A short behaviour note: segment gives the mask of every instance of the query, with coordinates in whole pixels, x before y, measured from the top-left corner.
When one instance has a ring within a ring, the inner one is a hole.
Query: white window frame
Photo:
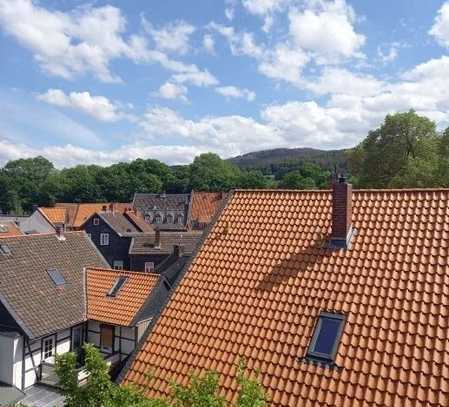
[[[101,233],[100,236],[100,246],[109,246],[109,233]]]
[[[98,217],[95,217],[93,220],[93,225],[95,226],[99,226],[100,222]]]
[[[113,269],[118,270],[123,270],[124,268],[124,261],[122,260],[114,260],[113,263]]]
[[[53,335],[52,337],[48,337],[43,340],[43,359],[44,361],[49,359],[53,357],[54,356],[55,348],[55,343]]]
[[[155,267],[154,262],[145,262],[144,267],[145,272],[149,272],[148,273],[154,272]]]

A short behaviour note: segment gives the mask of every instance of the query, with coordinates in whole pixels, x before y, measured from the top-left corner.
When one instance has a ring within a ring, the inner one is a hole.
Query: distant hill
[[[332,170],[336,167],[343,170],[347,170],[347,159],[345,153],[348,150],[323,150],[308,148],[295,148],[291,149],[283,148],[276,149],[253,152],[229,159],[229,161],[241,168],[248,169],[257,169],[261,170],[265,173],[271,173],[273,169],[283,164],[297,164],[307,162],[315,163],[324,169]]]

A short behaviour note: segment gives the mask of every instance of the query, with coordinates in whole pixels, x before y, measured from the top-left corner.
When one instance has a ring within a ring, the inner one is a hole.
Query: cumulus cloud
[[[215,88],[215,91],[220,94],[228,98],[241,98],[245,99],[249,101],[254,101],[256,97],[256,93],[245,88],[240,88],[233,86],[222,86],[224,87],[219,87]]]
[[[13,37],[21,44],[32,52],[35,60],[44,71],[51,75],[72,79],[83,74],[91,74],[104,82],[122,82],[121,78],[110,70],[110,61],[121,58],[126,58],[137,63],[157,63],[169,71],[180,73],[201,74],[201,69],[192,64],[187,64],[170,58],[162,51],[184,53],[188,48],[188,39],[194,28],[186,23],[178,22],[158,30],[152,31],[158,49],[151,48],[143,35],[126,35],[126,19],[118,8],[111,6],[94,7],[88,6],[77,8],[70,12],[51,11],[34,3],[30,0],[0,0],[0,28]]]
[[[438,14],[435,19],[434,23],[429,32],[430,35],[434,37],[437,42],[443,47],[449,48],[449,2],[445,2],[441,7],[438,12]]]
[[[165,99],[173,100],[178,99],[186,102],[188,101],[187,96],[187,88],[181,84],[177,84],[169,82],[167,82],[160,86],[159,90],[153,94],[154,96]]]
[[[99,120],[109,122],[117,121],[125,117],[124,113],[120,111],[119,107],[113,103],[107,98],[103,96],[93,96],[88,92],[72,92],[69,94],[65,94],[61,89],[49,89],[48,91],[37,96],[38,99],[50,104],[58,106],[71,108],[82,112]]]
[[[190,48],[190,37],[195,31],[195,27],[188,23],[181,20],[170,23],[159,29],[157,29],[144,17],[142,17],[142,22],[146,32],[151,35],[156,45],[157,49],[173,53],[184,54],[188,52]]]
[[[301,10],[290,10],[289,14],[290,24],[290,33],[295,44],[303,49],[312,53],[318,63],[327,64],[338,63],[343,58],[358,57],[362,56],[360,49],[365,44],[365,38],[362,34],[356,33],[354,28],[355,16],[353,9],[343,0],[335,0],[333,1],[319,1],[311,3],[308,8]]]
[[[206,70],[202,71],[185,72],[173,75],[173,80],[179,83],[188,83],[192,84],[196,86],[203,87],[214,86],[218,84],[219,82],[215,77]]]
[[[399,55],[399,49],[402,45],[402,44],[398,42],[394,42],[387,47],[387,48],[380,46],[377,47],[377,55],[380,62],[385,65],[397,59]]]

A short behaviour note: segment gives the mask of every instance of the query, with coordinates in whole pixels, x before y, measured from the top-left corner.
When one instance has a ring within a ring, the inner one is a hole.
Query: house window
[[[124,264],[123,260],[114,260],[113,263],[113,268],[117,270],[123,270],[124,266]]]
[[[51,337],[44,339],[43,347],[44,349],[44,360],[46,360],[53,356],[54,354],[54,338],[52,337]]]
[[[93,219],[93,224],[94,226],[98,226],[100,224],[99,217],[98,219],[97,217]]]
[[[184,219],[182,215],[178,215],[177,219],[177,223],[180,224],[182,224]]]
[[[100,236],[100,245],[103,246],[108,246],[109,244],[109,234],[107,233],[101,233]]]
[[[101,325],[100,328],[100,340],[101,350],[108,353],[112,353],[113,351],[114,331],[114,327],[109,325]]]
[[[154,270],[154,262],[145,262],[145,272],[153,272]]]
[[[160,214],[156,214],[154,220],[155,218],[155,223],[158,224],[162,224],[163,222],[163,216]]]
[[[171,224],[174,223],[174,218],[173,214],[168,214],[166,218],[167,223]]]
[[[345,320],[344,316],[340,314],[335,314],[324,312],[320,314],[309,348],[307,356],[313,358],[326,361],[334,361],[338,347],[342,332]]]
[[[87,233],[88,238],[91,239],[92,239],[92,237],[90,233]]]

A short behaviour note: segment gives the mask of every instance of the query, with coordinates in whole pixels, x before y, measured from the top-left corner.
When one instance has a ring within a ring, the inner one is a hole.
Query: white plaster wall
[[[22,388],[22,376],[23,354],[23,337],[21,336],[16,338],[14,342],[13,369],[13,385],[20,389]]]
[[[57,340],[62,342],[57,343],[56,352],[56,354],[63,354],[69,352],[71,347],[71,342],[70,329],[69,329],[57,333]],[[62,339],[65,338],[67,339]]]

